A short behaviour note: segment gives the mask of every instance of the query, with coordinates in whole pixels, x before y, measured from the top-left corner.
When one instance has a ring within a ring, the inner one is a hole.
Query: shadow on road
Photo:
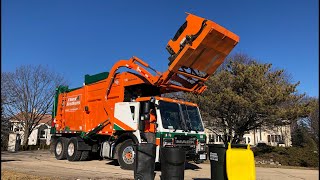
[[[118,160],[112,160],[112,161],[105,163],[108,165],[120,166],[118,162],[116,161]]]
[[[195,170],[202,169],[200,167],[194,164],[189,163],[185,163],[185,170]],[[155,171],[161,171],[161,164],[160,163],[156,163],[155,166]]]
[[[193,178],[193,180],[212,180],[209,178]]]
[[[18,161],[22,161],[20,160],[5,159],[1,159],[1,162],[5,162]]]
[[[188,163],[186,163],[185,166],[185,170],[189,170],[190,169],[192,170],[203,169],[198,166],[194,164]]]

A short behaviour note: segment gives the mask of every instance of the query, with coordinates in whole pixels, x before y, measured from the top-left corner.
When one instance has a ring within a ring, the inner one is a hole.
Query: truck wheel
[[[90,159],[90,151],[82,151],[80,159],[80,161],[86,161]]]
[[[81,157],[82,151],[80,151],[76,148],[78,147],[78,142],[77,138],[71,138],[68,143],[67,150],[67,159],[70,161],[79,161]]]
[[[67,139],[65,137],[61,137],[59,138],[58,138],[55,144],[54,149],[55,158],[58,160],[63,160],[67,158],[67,152],[66,148],[67,146]]]
[[[119,164],[122,169],[129,170],[133,170],[134,168],[134,156],[133,141],[131,140],[127,140],[120,144],[119,145],[119,150],[117,154],[118,154],[118,159],[117,159]]]

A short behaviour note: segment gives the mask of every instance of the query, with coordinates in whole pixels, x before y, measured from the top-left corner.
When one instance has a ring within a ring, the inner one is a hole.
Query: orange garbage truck
[[[92,75],[85,75],[83,87],[70,89],[66,86],[57,87],[54,101],[52,126],[51,130],[52,136],[52,143],[55,156],[58,160],[67,159],[71,161],[77,161],[86,160],[94,154],[104,158],[117,160],[123,169],[133,169],[135,156],[133,148],[134,144],[146,142],[156,144],[156,162],[159,162],[159,153],[160,147],[171,146],[177,146],[185,149],[187,153],[187,159],[191,161],[200,162],[206,159],[206,137],[199,109],[197,104],[164,97],[163,94],[174,92],[188,92],[198,94],[203,93],[206,88],[205,83],[215,71],[239,41],[239,37],[225,28],[209,20],[191,14],[187,14],[186,22],[180,27],[172,39],[170,39],[166,47],[170,55],[169,59],[168,68],[165,72],[159,72],[137,57],[133,57],[128,60],[121,60],[114,64],[110,71]],[[125,69],[120,73],[120,68]]]

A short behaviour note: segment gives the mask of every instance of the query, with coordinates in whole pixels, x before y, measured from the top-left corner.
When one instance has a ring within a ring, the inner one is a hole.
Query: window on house
[[[275,135],[271,135],[271,142],[275,142]]]
[[[212,133],[210,136],[209,134],[209,142],[215,142],[215,137]]]
[[[40,138],[46,138],[45,130],[41,130],[43,131],[40,131]]]
[[[250,142],[250,137],[248,137],[248,141],[247,144],[251,143]]]
[[[282,142],[282,138],[281,135],[276,135],[278,140],[277,142]]]

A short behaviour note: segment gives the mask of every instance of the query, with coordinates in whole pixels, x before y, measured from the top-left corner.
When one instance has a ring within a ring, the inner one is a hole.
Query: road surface
[[[49,177],[53,179],[77,179],[81,180],[90,179],[119,179],[124,180],[133,179],[133,171],[123,170],[117,164],[112,161],[106,160],[98,160],[75,162],[70,162],[66,160],[55,160],[54,155],[47,151],[40,150],[38,151],[23,151],[14,153],[6,152],[1,152],[1,167],[2,171],[5,170],[45,177]],[[290,169],[276,168],[266,168],[256,167],[256,174],[257,180],[310,180],[317,180],[319,175],[319,170]],[[210,180],[210,164],[186,164],[185,179],[188,180]],[[160,178],[161,171],[157,170],[155,179],[159,180]]]

